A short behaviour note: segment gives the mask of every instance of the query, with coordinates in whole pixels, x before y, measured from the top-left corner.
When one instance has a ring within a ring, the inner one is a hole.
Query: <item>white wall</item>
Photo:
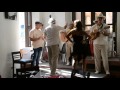
[[[11,52],[14,51],[18,51],[19,49],[19,43],[18,45],[19,41],[19,35],[18,24],[18,20],[9,20],[4,18],[4,13],[2,12],[0,12],[0,74],[1,74],[3,78],[8,78],[12,77],[12,68],[11,70],[12,65],[12,61]]]
[[[36,27],[35,26],[35,22],[37,21],[40,21],[41,23],[40,18],[40,13],[38,12],[32,12],[32,28]]]
[[[54,12],[55,20],[56,18],[56,23],[61,26],[64,26],[66,21],[65,20],[65,12]]]
[[[56,23],[61,26],[64,26],[65,24],[65,12],[40,12],[40,21],[43,22],[45,28],[48,24],[49,15],[53,15],[51,16],[56,19]]]
[[[49,18],[49,14],[50,15],[53,13],[51,12],[39,12],[40,14],[40,21],[44,24],[44,28],[49,24],[47,23]],[[52,14],[52,16],[53,16],[53,15]]]
[[[117,12],[117,52],[120,56],[120,12]]]
[[[72,20],[72,12],[65,12],[65,20],[66,24],[67,22],[71,22]]]

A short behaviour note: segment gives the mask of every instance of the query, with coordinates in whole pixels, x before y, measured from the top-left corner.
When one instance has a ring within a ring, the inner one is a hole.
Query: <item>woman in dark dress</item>
[[[82,59],[83,61],[83,72],[84,70],[84,62],[87,55],[88,54],[87,51],[86,47],[83,41],[85,41],[83,40],[87,37],[90,39],[91,38],[86,32],[82,30],[82,23],[78,20],[76,20],[74,24],[75,24],[75,29],[66,36],[68,40],[72,42],[73,44],[73,55],[75,62],[73,68],[74,66],[74,70],[75,70],[79,69],[77,68],[78,64]],[[73,40],[73,41],[68,37],[71,36],[72,34]]]

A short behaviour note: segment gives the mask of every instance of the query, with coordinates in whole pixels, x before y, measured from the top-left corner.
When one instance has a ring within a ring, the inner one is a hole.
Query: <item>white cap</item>
[[[54,24],[56,20],[54,18],[50,18],[48,21],[48,24]]]

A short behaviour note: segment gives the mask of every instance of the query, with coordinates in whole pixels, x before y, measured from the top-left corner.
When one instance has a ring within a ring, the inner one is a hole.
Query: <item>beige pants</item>
[[[108,46],[106,45],[100,45],[96,44],[94,45],[94,49],[95,63],[95,67],[96,71],[100,72],[101,70],[101,56],[102,58],[103,64],[106,74],[109,73],[109,69],[108,56],[108,51],[107,53],[108,49]]]
[[[73,53],[73,44],[72,43],[68,41],[66,44],[66,56],[67,62],[66,60],[67,64],[69,64],[69,58],[72,51]]]
[[[48,46],[48,58],[51,71],[51,75],[55,75],[55,74],[57,67],[59,54],[59,46],[57,45],[51,45],[53,46]]]

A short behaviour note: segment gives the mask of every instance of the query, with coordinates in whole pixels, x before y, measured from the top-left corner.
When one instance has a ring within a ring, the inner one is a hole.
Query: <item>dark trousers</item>
[[[38,47],[40,48],[33,48],[34,52],[33,61],[33,66],[39,66],[39,61],[42,49],[42,47]]]

